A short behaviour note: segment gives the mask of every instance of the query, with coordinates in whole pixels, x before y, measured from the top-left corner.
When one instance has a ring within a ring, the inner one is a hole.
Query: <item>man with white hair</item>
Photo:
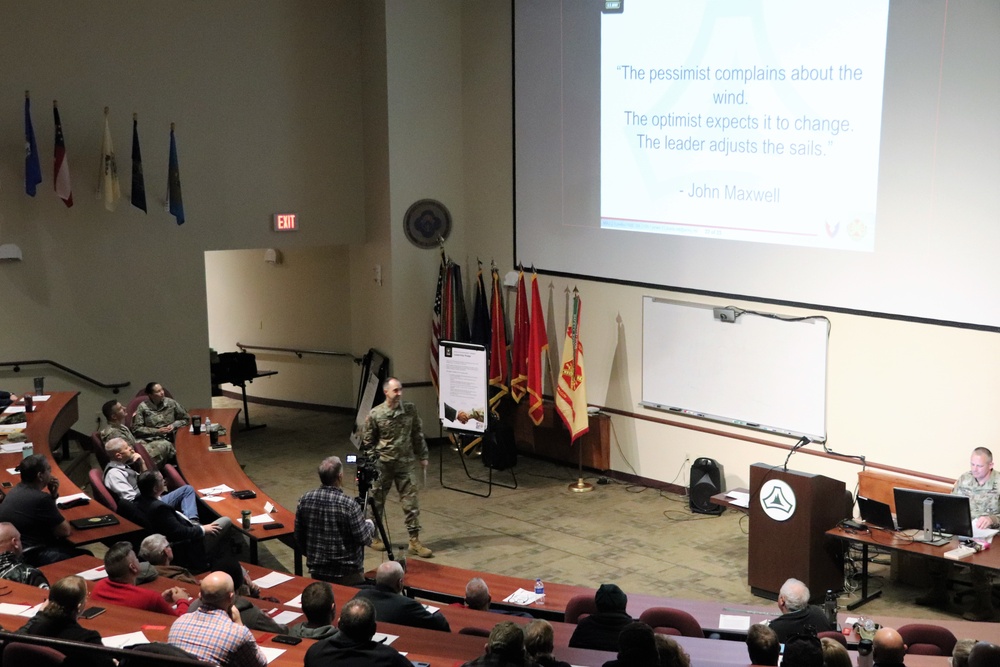
[[[167,538],[163,534],[155,533],[143,539],[138,555],[140,560],[148,563],[155,569],[156,575],[166,578],[175,579],[182,582],[196,584],[200,582],[194,577],[190,571],[185,568],[172,564],[173,558],[173,550]]]
[[[770,626],[778,637],[779,642],[784,643],[789,636],[802,633],[807,627],[811,627],[816,633],[835,630],[829,623],[823,610],[817,606],[809,604],[810,592],[804,583],[794,578],[788,578],[779,591],[778,606],[783,615],[770,622]]]
[[[109,460],[104,472],[104,484],[114,495],[116,499],[134,502],[139,494],[138,485],[138,475],[146,471],[145,462],[130,443],[122,438],[112,438],[106,442],[105,447]],[[194,522],[199,520],[196,495],[192,486],[184,485],[161,496],[162,501]]]
[[[375,606],[378,621],[447,632],[450,632],[450,626],[446,618],[439,612],[431,613],[419,602],[402,594],[404,570],[398,561],[385,561],[376,569],[376,586],[363,588],[357,594],[354,599],[366,599]]]

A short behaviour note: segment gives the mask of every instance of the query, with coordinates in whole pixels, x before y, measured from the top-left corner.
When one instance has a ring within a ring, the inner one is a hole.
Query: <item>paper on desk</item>
[[[274,505],[270,502],[266,502],[264,506],[264,512],[269,514],[270,513],[275,509]]]
[[[429,613],[433,614],[439,611],[440,609],[441,608],[437,607],[427,604],[422,605]]]
[[[720,614],[719,621],[719,628],[726,630],[747,631],[750,626],[750,616],[743,616]]]
[[[9,474],[14,475],[18,475],[19,471],[15,468],[8,468],[10,469],[6,469]]]
[[[301,597],[302,597],[301,593],[294,598],[283,604],[293,607],[300,608],[302,607]]]
[[[22,431],[26,428],[27,424],[25,423],[20,423],[18,424],[0,424],[0,434],[5,434],[16,433]]]
[[[8,603],[0,603],[0,614],[15,615],[21,615],[25,612],[31,609],[31,605]]]
[[[0,453],[21,453],[24,448],[28,446],[32,446],[32,443],[24,442],[20,442],[16,443],[6,443],[0,444]]]
[[[973,538],[987,540],[991,540],[1000,530],[991,528],[985,529],[973,527]]]
[[[48,395],[35,395],[31,398],[33,398],[33,402],[43,402],[49,400],[50,396]]]
[[[90,499],[85,492],[78,493],[66,496],[60,496],[57,501],[57,506],[60,506],[78,499]]]
[[[23,413],[26,411],[23,405],[19,406],[11,405],[6,408],[3,412],[3,414],[12,414]]]
[[[377,632],[372,638],[372,641],[386,645],[390,645],[400,636]]]
[[[225,499],[221,496],[211,495],[201,496],[201,500],[209,502],[220,502]]]
[[[519,588],[503,600],[505,602],[524,606],[532,604],[536,602],[544,596],[524,589]]]
[[[265,656],[268,664],[269,664],[285,652],[285,649],[276,648],[272,647],[266,647],[260,646],[258,647]]]
[[[274,521],[272,517],[267,514],[252,515],[249,523],[254,524],[261,524],[270,523]],[[239,517],[239,522],[243,518]]]
[[[270,572],[270,573],[253,581],[253,583],[263,589],[267,589],[292,579],[292,576],[278,572]]]
[[[121,649],[132,645],[149,643],[149,640],[141,630],[135,632],[111,636],[102,638],[103,646]]]
[[[234,489],[226,484],[220,484],[220,485],[212,487],[197,490],[202,494],[205,495],[216,495],[224,493],[233,491]]]
[[[749,508],[749,492],[730,491],[732,492],[727,493],[726,497],[731,499],[731,504],[738,507]]]
[[[96,581],[107,577],[105,569],[103,565],[101,565],[88,570],[76,574],[87,581]]]
[[[274,616],[273,619],[276,623],[283,625],[287,625],[302,615],[300,612],[290,611],[282,611]]]
[[[35,616],[48,602],[42,602],[18,614],[20,616],[31,618]]]

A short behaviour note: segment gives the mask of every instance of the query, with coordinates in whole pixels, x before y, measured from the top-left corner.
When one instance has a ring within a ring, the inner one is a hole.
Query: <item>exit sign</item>
[[[285,214],[274,214],[273,219],[274,231],[294,231],[298,229],[298,223],[297,214],[291,213],[287,213]]]

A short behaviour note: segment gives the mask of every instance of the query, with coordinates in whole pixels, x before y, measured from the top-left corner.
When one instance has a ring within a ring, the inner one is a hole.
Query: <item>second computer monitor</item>
[[[930,498],[933,502],[932,520],[934,531],[960,536],[972,536],[973,532],[969,498],[965,496],[902,488],[894,488],[894,495],[897,523],[899,530],[914,529],[924,529],[924,501]]]

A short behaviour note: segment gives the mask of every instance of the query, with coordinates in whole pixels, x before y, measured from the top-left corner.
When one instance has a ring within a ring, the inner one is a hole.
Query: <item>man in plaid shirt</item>
[[[372,521],[364,518],[363,507],[343,492],[343,466],[339,457],[333,456],[321,461],[318,471],[322,487],[305,493],[299,500],[295,520],[295,539],[306,555],[307,565],[313,578],[343,585],[355,585],[363,583],[364,547],[371,543],[375,529]]]
[[[200,659],[226,667],[265,667],[267,660],[250,630],[243,625],[239,611],[233,606],[234,594],[234,584],[232,578],[224,572],[211,572],[202,582],[200,592],[201,605],[196,611],[185,614],[174,622],[169,631],[168,642]]]

